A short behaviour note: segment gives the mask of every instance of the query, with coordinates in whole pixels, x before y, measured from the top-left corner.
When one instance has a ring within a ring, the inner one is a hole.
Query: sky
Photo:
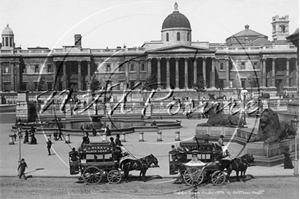
[[[243,30],[245,25],[248,24],[250,29],[268,36],[269,40],[272,40],[272,27],[271,25],[272,17],[277,15],[282,16],[289,15],[289,34],[292,34],[299,26],[299,0],[25,0],[0,0],[0,29],[1,33],[8,23],[14,34],[16,48],[21,46],[23,50],[29,47],[47,47],[51,49],[74,45],[74,34],[82,34],[82,47],[95,49],[106,48],[114,48],[125,45],[128,47],[142,46],[145,41],[161,40],[161,30],[164,19],[174,11],[174,3],[177,2],[179,12],[185,15],[190,21],[192,32],[192,40],[197,41],[215,43],[225,43],[226,38]]]

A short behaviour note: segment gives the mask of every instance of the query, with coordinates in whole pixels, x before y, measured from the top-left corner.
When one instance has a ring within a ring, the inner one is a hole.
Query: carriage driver
[[[224,145],[224,137],[225,136],[221,135],[217,143],[217,144],[219,148],[223,153],[223,155],[227,157],[228,155],[229,157],[229,154],[227,146]]]

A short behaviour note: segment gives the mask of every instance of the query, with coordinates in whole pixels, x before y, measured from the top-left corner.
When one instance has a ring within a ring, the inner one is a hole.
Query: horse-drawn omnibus
[[[86,183],[90,183],[94,184],[99,183],[102,179],[104,175],[109,183],[119,183],[122,178],[122,171],[124,171],[125,178],[128,180],[128,175],[129,171],[134,170],[140,170],[144,178],[148,168],[153,164],[158,167],[158,162],[156,158],[152,154],[140,159],[129,159],[121,159],[123,155],[116,154],[116,151],[113,151],[113,147],[111,146],[110,142],[92,142],[88,144],[82,144],[79,148],[77,153],[73,147],[73,151],[69,152],[69,156],[70,174],[72,175],[81,174],[83,179]]]
[[[247,167],[254,161],[254,157],[247,154],[239,158],[229,159],[222,159],[227,156],[224,156],[223,151],[219,151],[215,143],[205,142],[195,139],[191,141],[184,141],[180,142],[179,150],[174,150],[169,152],[169,169],[170,175],[179,174],[181,178],[186,184],[191,185],[200,185],[204,180],[206,181],[210,180],[215,185],[220,185],[225,183],[226,179],[229,180],[230,173],[234,170],[239,171],[244,172],[244,178]],[[237,164],[232,164],[234,162]],[[238,181],[239,178],[237,174]]]
[[[104,175],[105,175],[109,183],[117,183],[121,181],[122,177],[120,170],[118,168],[118,162],[113,156],[113,152],[112,147],[109,142],[95,142],[88,144],[83,144],[79,147],[78,152],[74,150],[69,153],[70,174],[75,175],[81,173],[84,181],[87,183],[99,183]]]

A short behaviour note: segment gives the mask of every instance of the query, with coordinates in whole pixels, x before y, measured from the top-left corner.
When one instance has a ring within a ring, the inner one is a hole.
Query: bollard
[[[157,132],[157,141],[162,141],[162,132]]]
[[[176,131],[175,134],[176,134],[175,139],[175,141],[180,141],[180,131]]]
[[[103,134],[102,137],[103,140],[101,141],[107,141],[107,135],[105,134]]]
[[[14,135],[9,135],[9,145],[14,145]]]
[[[67,134],[65,137],[65,143],[71,143],[70,138],[70,134]]]
[[[122,142],[126,142],[125,135],[126,134],[121,134],[121,140]]]
[[[144,134],[145,133],[141,132],[139,134],[139,142],[144,142]]]

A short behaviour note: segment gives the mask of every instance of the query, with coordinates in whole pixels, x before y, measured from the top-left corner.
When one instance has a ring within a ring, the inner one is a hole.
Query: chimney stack
[[[82,38],[81,34],[76,34],[74,35],[75,41],[75,46],[81,48],[82,48],[81,44],[81,40]]]

